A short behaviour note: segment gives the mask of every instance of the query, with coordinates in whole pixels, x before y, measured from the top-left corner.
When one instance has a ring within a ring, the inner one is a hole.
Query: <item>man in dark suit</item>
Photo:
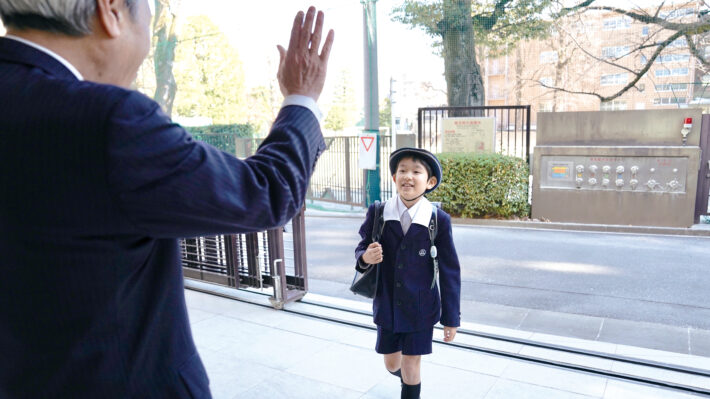
[[[0,301],[0,398],[210,398],[208,379],[193,342],[186,312],[178,237],[257,231],[285,224],[302,207],[310,175],[324,144],[318,123],[316,100],[322,91],[333,34],[331,30],[320,47],[324,15],[312,8],[295,18],[288,49],[280,48],[279,82],[286,99],[267,139],[255,155],[244,162],[193,139],[150,99],[128,88],[148,51],[150,15],[147,0],[1,0],[0,14],[9,36],[0,39]]]

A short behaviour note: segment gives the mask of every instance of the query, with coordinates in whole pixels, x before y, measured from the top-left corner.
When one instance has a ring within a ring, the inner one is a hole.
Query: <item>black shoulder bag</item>
[[[373,298],[376,296],[379,277],[379,264],[371,265],[365,272],[356,271],[355,275],[351,284],[350,289],[353,293],[359,295],[369,298]],[[377,242],[380,240],[382,233],[384,224],[383,215],[383,210],[384,206],[378,201],[374,201],[374,215],[372,235],[372,242]]]

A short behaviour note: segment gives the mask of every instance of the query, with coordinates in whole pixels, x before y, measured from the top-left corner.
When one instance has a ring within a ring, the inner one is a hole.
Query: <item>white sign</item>
[[[495,152],[494,148],[495,136],[495,119],[492,117],[453,117],[453,118],[443,118],[443,152],[491,153]]]
[[[377,134],[372,133],[361,133],[359,137],[359,168],[363,169],[376,170]]]

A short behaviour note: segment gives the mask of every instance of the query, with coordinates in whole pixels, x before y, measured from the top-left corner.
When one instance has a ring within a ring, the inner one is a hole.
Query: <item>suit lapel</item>
[[[8,61],[13,63],[17,63],[40,68],[48,74],[64,79],[77,80],[76,76],[56,59],[49,55],[25,44],[15,40],[0,37],[0,60]]]

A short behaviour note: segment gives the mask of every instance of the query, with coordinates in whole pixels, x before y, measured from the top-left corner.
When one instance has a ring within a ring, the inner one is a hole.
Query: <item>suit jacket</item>
[[[325,146],[317,120],[311,111],[299,106],[283,107],[257,155],[243,161],[191,138],[179,125],[173,124],[156,103],[135,91],[79,80],[53,57],[16,41],[0,37],[0,289],[0,398],[210,398],[207,375],[194,345],[185,305],[180,252],[177,238],[261,230],[285,224],[301,208],[316,159]]]
[[[383,249],[383,261],[380,265],[377,294],[373,300],[373,314],[375,324],[397,333],[419,331],[430,328],[438,322],[445,326],[456,327],[460,326],[460,267],[452,236],[451,220],[449,215],[441,209],[437,209],[438,231],[434,241],[438,253],[440,294],[437,286],[431,287],[434,271],[430,251],[431,243],[428,232],[428,227],[412,223],[405,235],[398,220],[387,220],[384,224],[380,243]],[[374,205],[370,205],[366,218],[359,231],[362,238],[355,251],[355,256],[358,262],[371,242],[374,213]]]

